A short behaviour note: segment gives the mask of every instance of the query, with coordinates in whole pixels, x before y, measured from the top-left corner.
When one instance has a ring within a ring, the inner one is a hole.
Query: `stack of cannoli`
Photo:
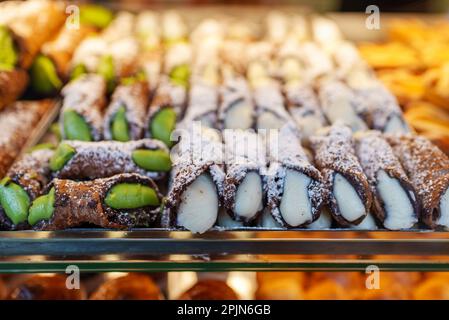
[[[295,227],[307,225],[318,219],[323,205],[327,196],[327,190],[324,186],[323,179],[320,172],[310,163],[300,143],[297,131],[293,123],[280,129],[279,134],[272,134],[269,138],[267,153],[269,157],[270,166],[268,171],[267,184],[267,204],[270,211],[274,218],[281,226],[288,227]]]
[[[256,133],[240,130],[226,130],[224,133],[226,168],[226,173],[223,193],[224,205],[231,217],[238,221],[248,223],[256,219],[258,215],[262,212],[265,202],[265,194],[263,184],[264,178],[266,174],[266,164],[265,147],[263,138]]]
[[[34,129],[43,115],[50,110],[54,102],[50,100],[43,100],[39,101],[22,101],[14,103],[11,107],[0,113],[0,126],[2,129],[2,134],[0,137],[0,177],[3,177],[14,160],[18,156],[29,137],[30,132]]]
[[[371,186],[373,197],[373,212],[385,228],[394,230],[401,229],[410,229],[418,222],[420,207],[418,198],[414,188],[407,176],[400,162],[396,157],[392,148],[379,132],[375,131],[367,131],[356,135],[355,139],[356,153]]]
[[[64,87],[62,91],[63,101],[60,117],[60,128],[63,139],[90,141],[97,141],[101,140],[103,133],[103,119],[102,114],[106,104],[106,82],[101,76],[93,74],[86,74],[72,81]]]
[[[194,126],[188,129],[182,130],[180,143],[176,147],[176,152],[172,170],[169,191],[165,204],[166,208],[162,222],[162,226],[169,227],[178,226],[196,233],[202,233],[212,228],[216,223],[223,193],[223,184],[225,176],[223,169],[223,146],[220,135],[215,130],[204,127]]]
[[[449,184],[449,158],[437,147],[424,137],[409,135],[390,135],[388,140],[392,147],[395,155],[397,156],[410,180],[411,184],[416,191],[417,196],[417,200],[421,202],[422,207],[421,214],[421,220],[428,226],[432,228],[439,227],[449,227],[449,194],[448,190]]]
[[[315,160],[316,164],[322,173],[325,184],[329,191],[328,201],[331,212],[335,220],[342,226],[356,225],[362,222],[371,209],[372,199],[372,194],[368,180],[358,159],[355,152],[351,129],[348,127],[336,125],[322,129],[316,136],[311,137],[311,146],[314,152]]]

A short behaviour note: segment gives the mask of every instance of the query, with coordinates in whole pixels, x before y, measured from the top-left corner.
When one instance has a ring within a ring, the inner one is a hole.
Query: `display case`
[[[173,272],[169,282],[184,278],[175,272],[183,272],[190,275],[194,272],[201,273],[233,274],[244,284],[250,283],[251,288],[242,289],[239,295],[245,298],[254,296],[255,286],[255,273],[285,271],[292,272],[341,272],[345,271],[364,272],[370,266],[375,266],[382,271],[415,272],[449,271],[449,233],[442,228],[429,229],[420,222],[419,227],[401,231],[369,230],[342,227],[311,230],[304,228],[286,228],[282,230],[268,227],[252,226],[226,228],[215,226],[205,233],[199,234],[173,227],[135,228],[128,230],[116,230],[96,227],[51,231],[26,230],[0,231],[0,274],[64,273],[69,266],[76,266],[83,274],[98,273],[147,272],[163,279],[165,296],[177,297],[180,290],[172,282],[171,294],[167,293],[166,275],[160,277],[159,273]],[[300,14],[308,21],[318,14],[306,7],[300,6],[178,6],[172,7],[182,13],[190,27],[204,19],[211,18],[231,17],[258,24],[272,9],[288,14]],[[367,15],[363,13],[337,13],[329,12],[325,15],[337,23],[346,39],[355,44],[365,42],[379,42],[387,37],[384,28],[370,30],[365,27]],[[54,102],[29,137],[20,154],[41,143],[50,141],[49,132],[60,114],[62,102],[59,94],[53,96]],[[399,18],[406,19],[410,18],[431,21],[442,19],[442,14],[396,14],[382,13],[381,22],[383,26]],[[105,4],[115,10],[122,9],[138,12],[148,8],[157,12],[164,12],[169,7],[157,4],[151,7],[134,1],[131,5]],[[239,272],[248,272],[244,276]]]

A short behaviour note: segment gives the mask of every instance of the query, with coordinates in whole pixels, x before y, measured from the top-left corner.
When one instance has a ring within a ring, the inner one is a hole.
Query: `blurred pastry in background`
[[[227,285],[224,281],[209,279],[200,280],[194,285],[180,296],[178,300],[238,300],[237,294],[233,290],[232,288]]]
[[[258,287],[255,295],[255,299],[260,300],[303,300],[305,297],[305,293],[303,288],[306,277],[306,273],[296,272],[268,272],[260,273],[257,273],[257,279]]]
[[[14,300],[82,300],[86,298],[86,292],[82,286],[78,289],[68,289],[66,284],[67,276],[60,274],[56,274],[52,275],[33,275],[29,277],[25,277],[9,294],[9,299]]]
[[[159,288],[152,279],[152,278],[144,274],[134,273],[129,273],[131,274],[108,280],[98,287],[96,291],[91,294],[90,300],[162,300],[163,296]]]

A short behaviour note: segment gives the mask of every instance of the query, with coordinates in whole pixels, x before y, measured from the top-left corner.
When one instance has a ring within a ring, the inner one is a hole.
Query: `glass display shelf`
[[[214,231],[199,236],[185,231],[148,230],[114,231],[79,229],[53,232],[22,231],[10,232],[0,232],[0,273],[47,272],[63,272],[68,265],[77,265],[82,272],[143,271],[280,271],[284,270],[345,271],[363,270],[370,265],[377,265],[381,270],[414,271],[449,271],[449,232],[413,231],[402,232],[329,230],[325,231]]]

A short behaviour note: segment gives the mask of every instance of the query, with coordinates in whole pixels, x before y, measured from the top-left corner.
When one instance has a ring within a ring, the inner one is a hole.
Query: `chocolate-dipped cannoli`
[[[36,197],[40,196],[41,192],[50,180],[51,174],[49,167],[49,163],[50,159],[53,155],[53,151],[49,149],[42,149],[26,154],[9,169],[5,177],[0,182],[0,229],[12,230],[24,229],[28,226],[27,222],[28,212],[31,203]]]
[[[159,179],[165,176],[166,172],[170,171],[171,167],[170,156],[168,150],[164,144],[156,140],[148,139],[130,141],[125,143],[108,141],[94,142],[70,141],[66,140],[61,143],[56,151],[54,156],[51,160],[50,167],[56,177],[63,179],[89,179],[104,178],[123,173],[137,173],[155,179]]]
[[[24,145],[28,139],[30,133],[38,123],[42,116],[49,111],[54,102],[51,100],[42,100],[38,101],[20,101],[15,103],[0,113],[0,128],[2,128],[2,133],[0,136],[0,177],[3,177],[14,160],[19,154]]]
[[[82,25],[77,28],[62,28],[53,40],[44,44],[40,51],[41,53],[34,60],[30,70],[31,80],[31,87],[35,93],[46,95],[54,93],[60,89],[69,76],[71,59],[77,47],[83,39],[94,32],[93,28]]]
[[[309,162],[298,138],[299,134],[293,124],[289,124],[280,129],[279,134],[273,134],[269,136],[269,146],[267,151],[269,158],[270,165],[267,178],[267,204],[273,216],[278,223],[285,227],[297,227],[309,224],[317,219],[327,196],[328,191],[324,186],[320,172]]]
[[[251,97],[250,89],[244,78],[240,77],[233,77],[226,80],[221,88],[221,99],[218,110],[218,127],[221,129],[249,129],[254,126],[255,118],[255,107]]]
[[[104,118],[104,138],[107,140],[115,140],[125,142],[125,141],[141,139],[144,135],[145,125],[145,119],[147,108],[149,101],[149,92],[147,82],[135,80],[132,83],[119,85],[115,90],[110,103],[106,111]]]
[[[363,220],[371,208],[372,200],[371,190],[368,181],[356,156],[353,144],[352,133],[349,127],[340,126],[334,125],[334,126],[321,129],[319,134],[311,138],[311,146],[314,152],[315,162],[322,174],[329,191],[329,204],[333,217],[340,225],[345,226],[352,224],[358,224]]]
[[[421,220],[430,227],[433,228],[440,226],[449,227],[449,158],[437,147],[424,137],[412,135],[388,135],[387,139],[393,149],[396,156],[400,161],[416,192],[421,203]]]
[[[222,166],[222,162],[223,146],[219,134],[212,129],[203,127],[197,133],[194,128],[185,131],[182,137],[180,143],[175,146],[178,155],[175,159],[166,204],[166,210],[162,221],[162,225],[168,227],[175,225],[185,228],[195,233],[203,233],[213,227],[216,222],[223,192],[223,186],[224,174]]]
[[[255,133],[241,130],[226,130],[224,134],[226,162],[226,176],[224,182],[224,204],[229,213],[235,220],[247,223],[255,219],[264,207],[264,202],[265,198],[264,193],[263,182],[266,167],[265,148],[262,137]]]
[[[319,218],[313,222],[307,225],[306,228],[312,230],[319,230],[330,229],[332,226],[333,218],[332,220],[332,215],[331,215],[327,206],[323,206],[320,213]]]
[[[284,106],[284,102],[281,90],[277,83],[271,82],[265,85],[259,86],[255,89],[253,93],[256,106],[256,118],[257,116],[256,125],[257,129],[280,129],[283,125],[291,120],[291,117],[286,110]]]
[[[146,131],[145,136],[151,138],[159,140],[165,143],[169,147],[173,146],[173,141],[171,141],[171,135],[176,125],[177,119],[181,119],[185,104],[185,99],[186,91],[184,87],[171,85],[168,81],[162,81],[159,85],[151,102],[145,122]]]
[[[215,128],[217,124],[218,93],[217,86],[204,83],[196,83],[192,85],[189,94],[189,104],[181,126],[187,126],[194,122],[200,121],[202,125],[211,128]]]
[[[55,35],[63,24],[65,20],[64,6],[62,2],[48,1],[18,1],[9,3],[9,7],[4,12],[0,12],[0,38],[1,44],[0,65],[12,68],[17,67],[24,69],[28,69],[31,65],[34,59],[43,44]],[[6,8],[2,6],[1,10]]]
[[[162,197],[152,179],[138,174],[120,174],[108,178],[77,182],[73,180],[54,179],[47,187],[48,193],[34,200],[29,211],[28,223],[38,230],[61,230],[89,224],[105,228],[124,229],[136,227],[147,227],[152,225],[159,217],[161,201]]]
[[[5,70],[0,70],[0,110],[17,100],[24,91],[28,83],[29,78],[27,72],[21,69],[17,69]]]
[[[349,126],[354,131],[359,131],[366,130],[367,126],[363,119],[363,115],[365,112],[363,104],[360,104],[355,94],[349,87],[339,80],[333,79],[326,79],[321,82],[319,86],[319,98],[322,110],[331,124],[336,124]]]
[[[350,229],[355,230],[365,230],[363,231],[370,230],[377,230],[378,228],[377,222],[375,218],[372,213],[368,213],[366,217],[357,225],[352,225],[351,224]]]
[[[103,123],[102,112],[106,103],[106,85],[105,81],[101,76],[93,74],[87,74],[79,77],[68,84],[62,89],[63,103],[60,118],[60,128],[63,139],[87,141],[97,141],[101,140]]]
[[[413,188],[404,170],[389,144],[381,135],[378,131],[359,132],[355,136],[355,149],[361,165],[367,177],[371,187],[373,195],[373,211],[376,216],[382,223],[385,228],[395,230],[412,228],[418,221],[419,207],[417,197]]]

